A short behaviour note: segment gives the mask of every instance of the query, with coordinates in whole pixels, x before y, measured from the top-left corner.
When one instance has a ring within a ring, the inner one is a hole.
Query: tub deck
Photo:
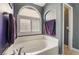
[[[10,48],[6,50],[4,54],[12,54],[14,50],[22,48],[21,54],[25,54],[24,53],[27,55],[35,55],[46,54],[50,54],[49,51],[51,51],[53,55],[54,54],[58,54],[58,39],[54,38],[52,38],[48,36],[38,35],[40,36],[33,36],[25,37],[21,37],[17,38],[17,40],[15,42]],[[17,53],[16,54],[17,56]]]

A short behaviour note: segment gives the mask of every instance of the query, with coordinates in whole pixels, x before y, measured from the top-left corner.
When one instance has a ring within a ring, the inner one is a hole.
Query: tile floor
[[[74,51],[70,49],[66,46],[64,46],[64,54],[67,55],[79,55],[79,52]]]

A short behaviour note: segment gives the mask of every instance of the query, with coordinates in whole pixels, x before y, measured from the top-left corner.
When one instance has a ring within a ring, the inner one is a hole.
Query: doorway
[[[67,6],[65,4],[64,9],[64,43],[67,47],[69,45],[68,43],[69,37],[68,39],[69,35],[69,10]]]
[[[73,49],[72,48],[72,44],[73,46],[72,40],[73,42],[72,38],[73,40],[73,10],[72,6],[71,6],[68,4],[64,4],[64,8],[63,6],[64,10],[64,51],[66,50],[67,51],[69,49]],[[64,52],[64,53],[65,53],[66,52]],[[67,49],[67,48],[68,48],[68,49]]]

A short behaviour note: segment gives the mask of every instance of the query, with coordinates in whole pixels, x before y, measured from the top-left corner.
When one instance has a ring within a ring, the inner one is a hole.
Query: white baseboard
[[[77,52],[79,52],[79,50],[75,48],[73,48],[71,49]]]

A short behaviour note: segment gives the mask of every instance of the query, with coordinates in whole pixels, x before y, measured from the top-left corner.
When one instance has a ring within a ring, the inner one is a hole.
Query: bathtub
[[[14,55],[18,55],[18,52],[20,48],[22,48],[20,52],[21,55],[25,55],[23,54],[28,55],[57,55],[58,53],[58,39],[55,38],[50,36],[44,35],[37,35],[33,36],[29,36],[19,37],[16,39],[14,44],[12,45],[2,53],[5,55],[12,55],[14,52]]]

